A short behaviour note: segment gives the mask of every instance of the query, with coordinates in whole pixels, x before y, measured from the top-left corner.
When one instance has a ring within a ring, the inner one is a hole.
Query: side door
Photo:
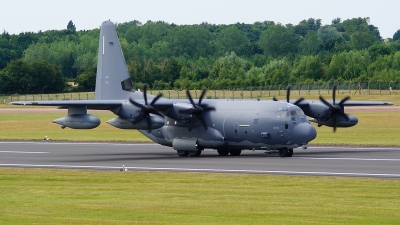
[[[287,144],[289,141],[291,137],[291,129],[293,125],[291,125],[291,117],[288,109],[286,108],[278,108],[276,116],[277,120],[279,120],[278,133],[280,137],[281,143],[282,144]]]

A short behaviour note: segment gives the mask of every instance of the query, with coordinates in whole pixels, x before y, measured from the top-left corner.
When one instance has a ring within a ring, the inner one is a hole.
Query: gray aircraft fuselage
[[[164,117],[164,122],[160,128],[151,130],[141,130],[139,131],[155,142],[164,145],[173,147],[177,150],[188,150],[194,151],[198,148],[212,148],[216,149],[239,150],[245,149],[258,150],[275,150],[283,148],[292,149],[301,146],[305,146],[316,137],[316,130],[309,122],[304,113],[299,107],[289,103],[277,101],[256,101],[248,100],[244,101],[222,100],[205,100],[201,103],[215,108],[215,110],[204,112],[202,116],[206,122],[207,126],[207,131],[197,118],[190,118],[186,120]],[[173,102],[172,106],[182,107],[185,105],[190,108],[190,103],[186,100],[169,100]],[[188,131],[190,120],[196,120],[192,130]],[[119,124],[108,121],[112,125],[122,128]],[[182,142],[182,148],[177,144],[177,140]],[[151,117],[157,117],[155,114]],[[127,127],[124,129],[131,129]]]

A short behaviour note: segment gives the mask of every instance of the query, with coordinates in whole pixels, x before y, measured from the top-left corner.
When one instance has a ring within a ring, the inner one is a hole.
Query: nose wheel
[[[279,149],[279,156],[282,157],[292,157],[293,153],[293,149],[283,148],[281,149]]]

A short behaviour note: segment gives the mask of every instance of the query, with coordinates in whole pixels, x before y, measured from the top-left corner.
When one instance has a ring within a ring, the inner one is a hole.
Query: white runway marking
[[[400,151],[400,148],[392,147],[362,147],[344,146],[309,146],[308,149],[343,149],[345,148],[347,150],[395,150]],[[298,148],[296,148],[300,150],[302,149]],[[306,151],[308,150],[303,150]]]
[[[50,152],[37,152],[21,151],[0,151],[0,153],[9,153],[24,154],[45,154]]]
[[[400,159],[382,159],[364,158],[327,158],[309,157],[293,157],[291,158],[304,159],[322,160],[342,160],[359,161],[393,161],[397,162],[396,161],[400,162]]]
[[[168,171],[191,172],[206,172],[229,173],[240,173],[263,174],[277,174],[288,175],[286,174],[295,175],[313,175],[346,176],[369,177],[396,178],[400,178],[400,174],[378,174],[370,173],[336,172],[331,172],[293,171],[284,171],[262,170],[241,170],[219,169],[205,169],[183,168],[170,168],[138,167],[132,167],[124,166],[129,170],[159,171]],[[24,164],[0,164],[0,166],[7,167],[21,167],[34,168],[38,167],[43,168],[53,168],[76,169],[120,169],[123,167],[109,166],[85,166],[63,165],[46,165]]]
[[[69,143],[63,142],[16,142],[12,141],[14,142],[0,142],[0,144],[29,144],[48,145],[108,145],[127,146],[149,146],[153,145],[156,146],[160,146],[159,144],[153,143],[111,143],[103,142],[105,143],[97,142],[92,142],[94,143],[88,142],[67,142]]]

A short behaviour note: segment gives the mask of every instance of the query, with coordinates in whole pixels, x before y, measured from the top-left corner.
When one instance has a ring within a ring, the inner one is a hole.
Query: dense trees
[[[397,31],[393,36],[393,40],[396,41],[400,39],[400,29],[398,30]]]
[[[259,39],[257,43],[260,48],[264,51],[264,53],[273,57],[280,57],[290,53],[297,53],[297,47],[299,42],[299,38],[295,34],[293,28],[287,28],[278,23],[278,25],[272,26],[267,30],[262,32]]]
[[[67,30],[76,31],[76,28],[72,21],[73,20],[70,20],[67,26]]]
[[[221,31],[219,35],[217,35],[216,40],[216,47],[218,47],[218,51],[220,55],[224,55],[227,52],[236,52],[240,54],[243,53],[245,48],[247,48],[250,43],[250,42],[246,34],[238,29],[236,26],[231,25]]]
[[[39,61],[31,63],[28,63],[20,59],[14,60],[8,63],[7,67],[0,72],[0,80],[2,91],[6,93],[18,93],[22,94],[33,93],[48,93],[61,92],[64,87],[64,80],[60,71],[56,66],[47,62],[43,61]]]
[[[204,23],[197,25],[178,25],[157,21],[148,21],[143,24],[137,20],[119,24],[116,27],[129,72],[137,88],[145,83],[156,89],[174,88],[232,88],[254,86],[263,86],[271,84],[320,81],[365,80],[400,80],[400,30],[393,34],[393,39],[382,40],[378,28],[369,23],[369,18],[356,18],[343,21],[339,18],[332,19],[331,24],[323,25],[320,19],[309,18],[301,21],[296,25],[289,24],[285,25],[271,21],[257,22],[253,24],[243,24],[219,25]],[[84,31],[77,31],[74,23],[70,20],[66,30],[54,30],[35,33],[29,32],[11,35],[4,31],[0,37],[0,93],[44,93],[64,90],[63,79],[80,83],[78,90],[94,91],[99,29]]]

